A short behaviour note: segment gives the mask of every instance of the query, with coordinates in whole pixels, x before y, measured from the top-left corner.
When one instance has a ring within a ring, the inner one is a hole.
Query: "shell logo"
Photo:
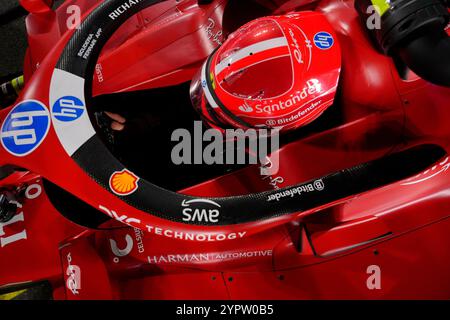
[[[120,196],[125,196],[130,195],[138,189],[138,185],[139,177],[138,177],[127,169],[123,169],[125,170],[115,172],[111,175],[109,183],[111,190],[116,194]]]

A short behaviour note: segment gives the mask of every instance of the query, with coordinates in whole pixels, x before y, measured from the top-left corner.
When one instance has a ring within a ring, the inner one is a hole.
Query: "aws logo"
[[[205,199],[195,199],[193,200],[184,200],[182,204],[183,210],[182,212],[183,216],[183,221],[188,222],[213,223],[219,223],[220,211],[218,210],[222,207],[219,204],[211,200]]]

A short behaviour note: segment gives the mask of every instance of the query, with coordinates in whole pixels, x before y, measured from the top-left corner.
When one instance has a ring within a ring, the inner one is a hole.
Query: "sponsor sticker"
[[[115,239],[110,239],[110,243],[111,249],[114,255],[118,258],[124,257],[130,254],[133,248],[134,244],[133,240],[131,236],[127,234],[125,237],[126,246],[124,248],[120,249]]]
[[[140,226],[142,222],[141,221],[140,219],[136,219],[136,218],[125,215],[118,214],[117,212],[108,208],[104,206],[100,205],[99,208],[102,211],[107,214],[112,218],[122,223],[127,224],[131,226]]]
[[[270,119],[266,121],[267,125],[272,127],[279,126],[284,126],[296,121],[300,118],[304,117],[313,111],[319,106],[322,104],[322,100],[319,100],[314,102],[310,105],[304,109],[302,109],[296,113],[292,114],[291,116],[275,120],[276,119]]]
[[[285,112],[289,111],[291,109],[295,109],[291,112],[297,111],[302,105],[301,104],[308,99],[313,96],[323,92],[322,83],[317,79],[311,79],[307,81],[306,85],[303,90],[298,92],[294,95],[286,99],[282,100],[265,102],[264,104],[258,104],[255,106],[256,110],[256,114],[261,114],[265,115],[275,113],[280,111]]]
[[[334,43],[334,39],[332,35],[330,33],[326,32],[318,32],[314,37],[314,43],[316,46],[317,47],[322,50],[327,50],[333,47]]]
[[[289,190],[281,191],[277,193],[269,195],[267,199],[267,202],[277,201],[277,202],[286,198],[292,198],[298,195],[299,196],[305,193],[308,193],[318,191],[322,191],[325,189],[325,185],[323,181],[324,180],[317,180],[312,183],[311,183],[290,189]]]
[[[10,226],[16,225],[16,223],[23,224],[25,220],[24,217],[24,212],[20,210],[20,213],[16,214],[11,220],[5,223],[0,223],[0,248],[2,248],[9,245],[21,240],[27,240],[27,231],[24,229],[20,232],[13,234],[9,234],[5,227]],[[15,203],[19,209],[22,209],[22,205],[19,203]],[[18,227],[14,227],[18,230]]]
[[[42,191],[42,189],[41,185],[36,183],[37,184],[33,184],[27,187],[25,191],[25,197],[30,200],[33,200],[37,198],[41,195]]]
[[[25,221],[24,216],[23,205],[16,201],[11,201],[11,204],[15,204],[19,210],[17,214],[12,217],[9,221],[4,223],[0,223],[0,248],[4,247],[17,242],[21,240],[28,240],[27,232],[24,228],[20,228],[20,224],[25,228]],[[41,185],[36,183],[31,185],[27,187],[25,191],[25,195],[26,199],[31,200],[37,199],[42,193],[42,189]]]
[[[144,228],[148,233],[172,239],[199,242],[219,242],[229,240],[243,239],[247,235],[247,231],[224,233],[205,233],[187,232],[170,229],[166,229],[158,226],[150,225],[145,225]],[[99,209],[107,214],[112,218],[120,222],[142,230],[143,225],[141,220],[125,215],[120,215],[115,211],[100,205]],[[143,238],[143,233],[139,233],[139,237],[136,233],[136,240],[138,247],[138,253],[144,253]]]
[[[110,189],[116,194],[120,196],[125,196],[133,194],[138,189],[138,185],[139,177],[138,177],[130,171],[126,169],[122,170],[123,171],[118,171],[112,174],[109,181]]]
[[[304,63],[302,53],[300,49],[300,46],[298,41],[293,30],[290,27],[289,29],[289,34],[291,38],[292,44],[291,44],[294,49],[293,51],[293,55],[295,59],[298,63],[302,64]]]
[[[216,29],[216,22],[214,19],[210,18],[209,17],[208,22],[209,24],[204,28],[208,39],[218,44],[219,46],[222,45],[223,33],[223,31],[219,29],[218,30],[214,30]]]
[[[252,251],[234,252],[212,253],[183,254],[173,254],[154,256],[148,256],[147,259],[149,264],[185,264],[208,263],[219,263],[231,261],[250,259],[258,258],[271,257],[273,254],[272,250],[262,250],[260,251]]]
[[[213,223],[219,223],[220,211],[218,209],[222,207],[217,203],[211,200],[203,199],[195,199],[187,201],[185,199],[182,204],[183,210],[182,212],[183,216],[183,221],[188,222]]]
[[[72,96],[66,96],[57,100],[54,104],[52,110],[53,117],[58,120],[64,122],[72,122],[78,119],[82,116],[85,111],[85,105],[81,100],[76,97]]]
[[[85,60],[87,60],[91,54],[98,42],[98,39],[102,36],[103,32],[102,28],[100,28],[94,33],[92,33],[87,36],[83,44],[78,52],[78,57],[82,58]]]
[[[252,107],[247,104],[249,103],[245,102],[243,105],[239,106],[239,110],[246,113],[252,113],[254,111]]]
[[[135,247],[135,243],[136,243],[137,252],[142,255],[145,251],[144,240],[144,234],[141,230],[137,228],[133,228],[134,230],[135,241],[130,234],[126,234],[123,240],[121,238],[118,245],[117,239],[109,239],[111,250],[114,255],[113,262],[117,264],[120,262],[120,258],[126,257],[131,254],[131,253]]]
[[[48,109],[41,102],[34,100],[26,100],[15,106],[6,118],[1,129],[1,142],[4,148],[10,153],[15,156],[22,157],[30,154],[37,149],[44,140],[50,128],[50,115]]]
[[[109,18],[112,20],[115,20],[121,17],[121,15],[130,10],[134,7],[142,2],[142,0],[125,0],[121,5],[116,8],[109,14]]]
[[[148,233],[173,239],[188,241],[205,242],[219,242],[228,240],[232,240],[241,239],[245,237],[247,233],[246,231],[241,232],[221,233],[192,233],[167,229],[150,225],[147,225],[147,231]]]

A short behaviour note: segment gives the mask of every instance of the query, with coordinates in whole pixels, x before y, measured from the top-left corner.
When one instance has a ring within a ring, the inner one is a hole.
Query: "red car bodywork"
[[[15,173],[0,182],[2,189],[24,188],[25,200],[17,214],[10,222],[0,225],[0,287],[48,280],[53,286],[55,299],[417,299],[450,299],[450,218],[450,161],[446,156],[417,176],[269,224],[257,226],[239,240],[202,242],[182,241],[172,235],[176,232],[202,232],[202,228],[160,222],[163,227],[149,231],[139,225],[127,228],[115,221],[102,226],[105,230],[87,230],[65,219],[51,204],[42,185],[41,175],[93,205],[102,203],[105,209],[130,214],[135,210],[103,191],[60,151],[61,145],[51,130],[45,141],[34,154],[20,159],[20,163],[29,173]],[[412,75],[405,79],[401,78],[392,59],[377,52],[361,26],[352,1],[280,1],[274,14],[311,9],[324,13],[335,29],[342,51],[341,95],[337,98],[342,106],[343,125],[314,134],[284,146],[280,151],[280,170],[277,176],[261,177],[257,167],[250,167],[187,189],[184,193],[199,196],[225,196],[252,193],[291,185],[382,157],[387,154],[423,144],[440,146],[448,155],[450,151],[450,90],[430,84]],[[122,26],[104,48],[94,76],[93,95],[155,88],[189,81],[226,32],[222,24],[227,0],[218,0],[200,7],[195,0],[177,1],[171,0],[144,10]],[[55,54],[63,48],[71,31],[66,30],[67,10],[74,1],[68,1],[54,13],[41,8],[27,17],[30,48],[24,66],[28,86],[22,99],[27,99],[40,92],[48,92],[49,75],[38,71],[57,62]],[[93,9],[96,1],[77,0],[84,16]],[[0,147],[1,165],[18,162]],[[238,235],[249,227],[245,225],[217,231]],[[380,271],[381,287],[371,285],[374,273]],[[8,113],[8,109],[0,112],[1,123]]]

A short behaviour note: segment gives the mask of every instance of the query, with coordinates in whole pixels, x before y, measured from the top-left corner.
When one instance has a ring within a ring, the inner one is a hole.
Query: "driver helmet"
[[[191,83],[190,95],[193,104],[203,120],[216,129],[242,129],[257,128],[278,129],[284,131],[296,129],[309,123],[318,118],[326,109],[332,105],[335,97],[341,68],[341,54],[339,44],[333,29],[322,13],[308,11],[280,16],[264,17],[248,23],[229,36],[225,43],[210,55]]]

